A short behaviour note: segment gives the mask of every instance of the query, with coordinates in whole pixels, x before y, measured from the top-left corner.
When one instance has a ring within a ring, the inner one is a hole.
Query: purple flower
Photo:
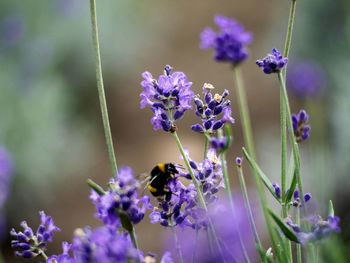
[[[326,85],[326,80],[324,71],[316,64],[304,61],[300,61],[302,62],[295,63],[290,66],[287,75],[287,79],[288,87],[292,94],[301,99],[312,98],[316,97],[322,93]]]
[[[309,124],[308,126],[308,121],[309,117],[305,110],[300,110],[298,114],[299,115],[293,114],[292,115],[292,119],[293,131],[296,138],[296,141],[299,143],[304,141],[308,139],[310,135],[310,132],[311,128]]]
[[[26,24],[23,15],[17,14],[10,14],[3,19],[0,24],[0,44],[2,44],[7,48],[9,48],[14,47],[18,45],[22,39],[25,31],[25,26]]]
[[[234,123],[234,119],[232,117],[232,111],[230,105],[231,104],[230,100],[226,99],[229,93],[226,89],[221,95],[216,92],[213,96],[212,91],[214,88],[212,84],[205,83],[203,87],[203,92],[204,100],[200,100],[199,96],[194,97],[194,102],[196,106],[196,114],[199,118],[201,120],[201,124],[196,124],[191,127],[193,131],[201,133],[205,133],[212,134],[224,126],[224,124],[228,122],[232,124]]]
[[[118,173],[118,177],[112,178],[109,183],[109,190],[103,196],[99,196],[93,190],[90,197],[96,207],[97,211],[96,215],[104,224],[109,225],[119,226],[120,222],[119,213],[125,213],[133,224],[139,223],[144,217],[146,209],[151,209],[151,207],[148,196],[146,196],[139,198],[137,192],[140,186],[138,181],[135,178],[130,167],[122,167]]]
[[[4,205],[8,197],[11,180],[11,178],[14,172],[14,168],[11,157],[7,150],[5,148],[0,146],[0,207],[1,209]]]
[[[11,243],[12,248],[16,250],[15,255],[20,257],[27,258],[33,258],[44,253],[47,247],[48,242],[52,242],[53,233],[60,230],[54,223],[51,217],[46,215],[43,211],[39,212],[41,222],[35,234],[32,229],[32,228],[27,225],[26,221],[23,221],[21,224],[23,231],[16,232],[14,228],[10,232],[14,239]]]
[[[266,57],[261,60],[257,60],[256,63],[259,67],[263,69],[264,74],[278,73],[284,68],[288,61],[288,58],[283,57],[281,53],[277,49],[273,48],[272,50],[272,54],[268,54]]]
[[[214,20],[220,31],[216,32],[213,29],[209,28],[204,29],[200,36],[201,41],[200,46],[201,49],[215,49],[215,60],[219,62],[228,62],[234,65],[236,65],[242,62],[247,59],[248,55],[247,45],[251,44],[252,40],[252,34],[244,30],[243,26],[233,19],[232,19],[219,15],[214,18]]]
[[[71,244],[67,243],[68,242],[63,242],[62,245],[63,253],[59,255],[55,255],[51,256],[47,259],[46,263],[79,263],[74,259],[70,257],[69,253],[71,249]]]
[[[307,220],[310,226],[309,227],[310,231],[304,233],[298,225],[294,224],[290,218],[285,222],[289,225],[298,237],[300,243],[304,245],[308,243],[323,239],[334,233],[340,233],[340,227],[339,225],[340,221],[339,217],[335,216],[328,216],[326,220],[322,219],[322,217],[318,215],[312,217]]]
[[[293,193],[293,201],[290,202],[290,206],[291,205],[295,207],[301,207],[301,203],[299,191],[297,188]],[[279,185],[277,183],[273,183],[272,186],[274,189],[275,194],[278,199],[281,199],[282,195],[281,189]],[[304,195],[304,202],[306,203],[310,201],[312,197],[311,193],[307,193],[305,194]],[[288,189],[285,194],[287,196],[289,192],[289,189]]]
[[[172,72],[171,66],[167,65],[164,70],[164,75],[159,76],[158,80],[154,79],[152,75],[147,71],[142,74],[143,80],[141,83],[143,90],[140,95],[141,99],[140,106],[142,109],[148,106],[150,107],[154,114],[151,120],[154,130],[162,129],[167,132],[174,132],[176,129],[175,121],[182,118],[186,110],[190,109],[194,94],[191,89],[192,83],[188,81],[186,75],[182,72]]]
[[[234,214],[230,208],[228,200],[222,199],[213,206],[209,211],[208,216],[213,224],[220,247],[214,244],[216,242],[211,243],[212,247],[212,252],[209,248],[210,246],[207,234],[205,229],[199,229],[197,239],[196,236],[196,232],[190,229],[188,229],[179,234],[182,249],[185,262],[191,262],[193,257],[196,259],[195,262],[201,262],[205,263],[214,262],[245,262],[239,240],[238,228],[240,232],[247,251],[251,258],[252,258],[255,249],[252,235],[243,202],[236,202],[240,200],[235,197],[235,203]]]
[[[76,260],[80,263],[90,262],[101,263],[122,263],[135,260],[140,257],[140,252],[134,248],[128,235],[118,233],[117,229],[105,226],[95,229],[93,232],[90,228],[80,229],[76,229],[73,241],[72,249]]]

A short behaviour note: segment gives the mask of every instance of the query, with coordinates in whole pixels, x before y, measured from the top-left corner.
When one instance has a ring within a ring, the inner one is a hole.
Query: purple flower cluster
[[[326,81],[325,74],[321,68],[317,65],[313,63],[303,61],[301,62],[295,63],[290,66],[287,75],[287,79],[288,87],[292,94],[301,99],[312,98],[316,97],[322,93],[326,85]]]
[[[301,203],[299,190],[296,189],[293,193],[293,201],[289,204],[295,207],[301,207]],[[272,187],[274,188],[275,194],[280,200],[282,196],[281,188],[277,183],[273,183]],[[304,198],[305,203],[309,202],[310,201],[312,197],[311,193],[306,193],[303,198]],[[289,191],[289,190],[287,190],[286,193],[287,196]]]
[[[138,198],[138,193],[139,185],[138,181],[134,178],[132,170],[128,166],[120,169],[116,178],[112,178],[109,183],[109,190],[104,195],[100,196],[93,190],[90,197],[97,209],[97,216],[105,225],[120,225],[120,213],[126,214],[132,223],[135,224],[139,223],[144,217],[146,209],[150,209],[151,207],[149,197],[145,196],[141,198]]]
[[[226,99],[229,93],[226,89],[221,95],[216,92],[213,96],[212,91],[214,88],[212,84],[204,83],[203,89],[204,101],[199,98],[199,96],[195,96],[194,100],[196,107],[196,114],[199,118],[203,124],[196,124],[191,127],[193,131],[201,133],[213,134],[216,131],[224,126],[224,124],[228,122],[232,124],[234,123],[234,119],[232,117],[232,111],[230,105],[230,100]]]
[[[225,136],[224,136],[220,138],[215,137],[211,137],[210,140],[211,147],[217,151],[217,152],[221,152],[225,150],[229,147],[229,139]]]
[[[142,256],[139,251],[135,249],[129,237],[125,234],[119,234],[116,228],[105,226],[92,230],[89,228],[75,230],[75,236],[73,240],[72,248],[76,262],[81,262],[112,263],[121,263],[128,262],[128,260],[135,260]]]
[[[52,242],[53,233],[60,230],[54,223],[51,217],[46,215],[43,211],[40,211],[40,218],[41,222],[35,234],[32,229],[32,228],[27,225],[26,221],[23,221],[21,224],[23,231],[16,232],[13,228],[10,233],[13,237],[15,239],[11,241],[12,248],[16,250],[15,254],[20,257],[27,258],[33,258],[44,253],[47,247],[48,242]]]
[[[207,204],[210,204],[217,200],[217,194],[220,188],[224,188],[224,183],[222,169],[222,165],[216,154],[216,151],[213,149],[209,149],[207,154],[207,158],[200,163],[196,163],[196,162],[189,158],[191,166],[195,175],[195,176],[202,187],[205,200]]]
[[[167,132],[172,132],[176,131],[175,121],[183,117],[185,111],[191,108],[191,105],[194,94],[191,89],[192,83],[188,81],[186,75],[182,72],[172,72],[172,66],[167,65],[164,70],[164,75],[159,76],[158,80],[154,79],[152,75],[147,71],[142,74],[143,80],[141,83],[143,90],[140,95],[141,99],[139,107],[144,108],[149,105],[154,114],[151,120],[154,130],[162,129]]]
[[[303,232],[299,225],[295,225],[289,217],[286,222],[289,227],[291,227],[297,236],[300,243],[304,245],[310,242],[317,241],[329,236],[333,233],[340,233],[340,227],[339,225],[340,221],[339,217],[335,216],[328,216],[327,219],[323,219],[318,215],[310,218],[308,221],[310,225],[311,231],[307,232]]]
[[[154,208],[153,212],[150,215],[151,223],[154,224],[158,223],[165,227],[172,227],[177,226],[184,227],[188,226],[193,228],[197,227],[204,222],[199,222],[201,210],[197,205],[197,194],[193,185],[191,184],[187,187],[178,180],[172,180],[168,183],[168,187],[172,193],[170,200],[162,199],[158,199],[158,206]]]
[[[298,114],[292,114],[292,118],[293,130],[295,136],[298,143],[302,142],[308,139],[310,135],[310,132],[311,128],[308,124],[309,117],[305,110],[300,110]]]
[[[257,60],[256,63],[259,67],[263,69],[264,74],[278,73],[284,68],[288,61],[288,58],[283,57],[281,53],[277,49],[273,48],[272,50],[272,54],[269,54],[264,58],[260,60]]]
[[[247,45],[251,44],[252,40],[252,34],[244,30],[243,26],[233,19],[228,18],[221,15],[217,15],[214,20],[215,24],[218,26],[219,30],[217,33],[213,29],[209,28],[204,29],[200,36],[201,41],[200,46],[201,49],[215,49],[215,60],[219,62],[227,62],[236,65],[242,62],[248,58],[248,54]]]

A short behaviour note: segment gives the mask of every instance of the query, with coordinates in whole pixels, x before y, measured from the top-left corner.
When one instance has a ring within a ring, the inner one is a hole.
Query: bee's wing
[[[148,177],[143,181],[142,182],[143,185],[146,181],[147,183],[143,189],[142,194],[143,195],[146,189],[159,175],[154,176],[151,180],[149,174]]]

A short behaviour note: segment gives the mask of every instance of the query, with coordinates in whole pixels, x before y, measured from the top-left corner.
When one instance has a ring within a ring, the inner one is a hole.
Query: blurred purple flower
[[[224,126],[224,124],[228,122],[232,124],[234,123],[234,119],[232,117],[232,111],[230,105],[231,104],[230,100],[226,99],[229,93],[226,89],[221,95],[217,93],[213,94],[212,92],[214,88],[212,84],[204,83],[203,90],[204,102],[197,96],[194,97],[194,102],[196,106],[196,114],[202,122],[201,124],[196,124],[191,127],[193,131],[201,133],[205,133],[212,134]]]
[[[14,172],[14,168],[13,164],[12,159],[9,153],[4,147],[0,146],[0,209],[3,207],[8,197],[10,188],[11,179]]]
[[[264,73],[266,74],[277,73],[279,72],[284,68],[288,61],[288,58],[283,57],[281,53],[277,49],[273,48],[272,50],[272,54],[268,54],[267,56],[260,60],[257,60],[256,63],[260,68],[262,68]]]
[[[219,241],[220,249],[212,242],[213,248],[212,253],[209,248],[210,246],[209,241],[204,229],[199,231],[197,239],[195,231],[187,230],[180,234],[181,245],[183,252],[185,262],[191,262],[193,257],[196,259],[195,262],[207,263],[218,262],[245,262],[239,240],[237,229],[239,229],[248,253],[251,257],[255,257],[254,250],[255,248],[253,238],[243,203],[239,202],[235,202],[235,213],[232,213],[228,200],[222,199],[218,203],[209,210],[209,216],[214,226]]]
[[[220,31],[216,32],[213,29],[209,28],[204,29],[200,36],[201,41],[200,46],[201,49],[215,49],[215,60],[219,62],[228,62],[234,65],[236,65],[247,59],[248,55],[247,45],[251,44],[252,40],[252,34],[244,30],[243,26],[233,19],[228,18],[221,15],[217,15],[214,20]]]
[[[122,212],[126,214],[133,224],[139,223],[144,217],[146,209],[152,209],[148,195],[139,198],[137,192],[140,186],[138,181],[136,180],[130,167],[122,167],[118,173],[118,177],[112,178],[109,183],[109,189],[104,195],[100,196],[93,191],[90,196],[90,197],[96,207],[97,213],[97,218],[101,220],[104,224],[109,225],[119,226],[120,224],[119,212]]]
[[[302,142],[308,139],[310,135],[311,126],[309,125],[308,124],[309,117],[305,110],[300,110],[298,114],[292,114],[292,122],[294,134],[298,143]]]
[[[164,75],[159,76],[158,80],[154,79],[152,75],[147,71],[142,74],[143,80],[141,83],[143,90],[140,95],[141,99],[140,106],[142,109],[148,106],[150,107],[154,114],[153,118],[151,120],[154,130],[162,129],[167,132],[174,132],[176,129],[175,121],[183,117],[185,111],[191,108],[191,105],[194,94],[191,89],[192,83],[188,81],[186,75],[182,72],[172,72],[172,66],[167,65],[164,70]]]
[[[287,85],[292,94],[301,99],[314,98],[323,93],[326,83],[325,72],[316,64],[304,61],[303,61],[290,65],[287,75]]]
[[[75,232],[75,236],[73,240],[72,248],[76,261],[80,263],[86,262],[105,263],[121,263],[128,262],[128,260],[135,260],[141,256],[140,252],[135,249],[128,235],[118,233],[117,229],[105,226],[96,229],[92,231],[90,228],[78,229]]]
[[[10,48],[15,46],[19,44],[23,37],[25,30],[25,23],[24,18],[22,15],[16,14],[10,14],[5,17],[0,23],[0,43],[6,48]]]
[[[27,258],[33,258],[39,255],[46,250],[48,242],[52,242],[53,238],[53,233],[61,230],[56,226],[55,226],[52,218],[41,211],[39,213],[41,222],[35,234],[34,233],[31,227],[30,228],[24,220],[21,224],[23,231],[16,232],[13,228],[10,233],[14,239],[10,242],[12,247],[15,251],[15,255],[20,257]]]
[[[300,226],[294,224],[289,217],[286,222],[288,226],[290,226],[297,236],[300,243],[304,245],[308,243],[323,239],[334,233],[340,233],[340,227],[339,225],[340,221],[339,217],[335,216],[328,216],[326,220],[322,219],[322,217],[318,215],[311,217],[307,220],[310,226],[311,230],[307,232],[303,232]]]
[[[78,263],[75,259],[71,258],[71,257],[69,254],[72,245],[66,242],[63,242],[62,245],[63,253],[59,255],[55,255],[51,256],[47,259],[46,263]]]

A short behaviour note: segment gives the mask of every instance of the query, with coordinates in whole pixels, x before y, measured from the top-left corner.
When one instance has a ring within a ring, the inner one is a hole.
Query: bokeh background
[[[38,211],[43,210],[54,217],[56,224],[64,230],[57,234],[51,252],[58,253],[62,240],[71,240],[74,229],[85,225],[96,226],[100,224],[94,217],[94,208],[88,199],[89,191],[85,180],[90,177],[102,185],[111,177],[103,131],[96,86],[89,13],[89,1],[77,0],[27,1],[0,1],[0,143],[12,156],[14,170],[7,203],[0,211],[4,221],[1,231],[1,246],[6,262],[22,262],[14,258],[9,243],[8,231],[25,219],[34,225],[38,223]],[[98,1],[98,17],[105,84],[115,149],[119,165],[130,165],[137,175],[149,171],[157,162],[180,162],[175,143],[169,135],[162,132],[153,132],[150,122],[151,112],[139,109],[139,100],[141,73],[147,69],[155,75],[162,73],[164,65],[170,64],[177,70],[184,71],[192,82],[195,92],[200,93],[203,82],[210,82],[220,91],[229,89],[236,122],[234,126],[234,146],[229,156],[232,162],[236,156],[241,155],[242,138],[232,74],[229,65],[214,63],[212,53],[199,50],[199,34],[204,27],[213,26],[213,16],[219,14],[234,17],[253,33],[254,41],[250,48],[250,59],[242,66],[261,166],[273,181],[278,181],[279,163],[279,93],[276,78],[262,74],[255,64],[255,60],[262,57],[274,47],[283,48],[290,1],[282,0],[160,1],[119,1]],[[336,212],[342,219],[342,233],[324,250],[325,262],[336,258],[349,262],[346,250],[350,248],[349,176],[350,164],[350,4],[348,0],[312,0],[298,2],[294,39],[289,64],[306,61],[317,65],[323,71],[322,94],[305,99],[291,95],[292,112],[304,108],[310,111],[312,128],[311,139],[301,146],[303,161],[302,165],[306,191],[312,192],[314,205],[325,216],[329,198],[333,200]],[[179,125],[179,134],[184,144],[199,161],[203,147],[202,137],[190,131],[190,125],[195,122],[195,115],[189,112]],[[162,229],[147,222],[137,227],[141,248],[145,251],[162,252]],[[247,178],[254,203],[255,187],[246,167]],[[238,190],[237,178],[233,176],[232,187]]]

